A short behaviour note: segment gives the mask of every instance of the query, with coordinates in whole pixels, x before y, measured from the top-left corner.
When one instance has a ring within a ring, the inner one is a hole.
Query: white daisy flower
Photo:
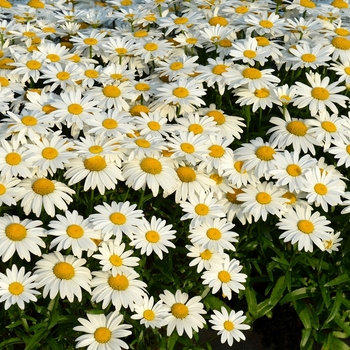
[[[89,34],[85,34],[80,31],[78,31],[76,36],[71,36],[70,40],[73,44],[78,54],[84,55],[87,57],[93,58],[94,55],[101,56],[103,53],[103,46],[104,38],[107,34],[107,32],[102,32],[94,29]]]
[[[18,202],[14,199],[17,198],[18,194],[24,191],[24,187],[17,186],[20,182],[21,180],[17,178],[13,177],[12,177],[8,180],[4,177],[0,176],[0,206],[5,205],[9,206],[14,205]]]
[[[221,335],[221,343],[227,342],[229,346],[233,346],[233,340],[240,343],[240,340],[246,340],[245,336],[241,331],[250,329],[250,325],[242,324],[246,318],[246,316],[243,316],[243,311],[236,312],[232,309],[229,314],[226,308],[222,306],[221,308],[221,312],[217,310],[213,310],[214,313],[209,321],[212,325],[211,326],[212,329],[218,331],[218,335]]]
[[[265,35],[270,38],[278,37],[284,35],[285,29],[285,19],[280,17],[279,15],[273,12],[267,11],[262,11],[256,15],[252,14],[248,14],[244,20],[248,25],[247,32],[246,36],[250,36],[254,30],[258,35]]]
[[[16,265],[12,265],[11,269],[7,268],[6,270],[6,274],[0,272],[0,303],[5,302],[4,306],[5,310],[9,309],[11,305],[17,304],[20,309],[24,310],[25,304],[31,301],[36,302],[37,300],[36,294],[37,296],[41,293],[35,289],[38,284],[36,281],[37,275],[31,275],[31,272],[25,273],[25,268],[22,266],[18,271],[18,267]]]
[[[87,314],[88,320],[81,318],[77,318],[81,325],[73,327],[73,330],[80,332],[87,333],[79,336],[76,340],[76,348],[86,347],[90,350],[92,349],[99,350],[118,350],[127,349],[130,347],[121,338],[127,337],[133,333],[129,330],[133,326],[126,324],[121,324],[123,317],[117,310],[108,314],[107,316],[103,314]]]
[[[59,252],[56,251],[48,254],[43,254],[42,259],[37,261],[34,269],[37,276],[38,288],[44,287],[43,292],[43,296],[45,299],[48,294],[50,299],[54,299],[58,293],[61,299],[67,298],[70,302],[73,302],[75,295],[80,302],[82,299],[82,293],[81,288],[85,289],[88,293],[91,293],[90,284],[91,277],[90,270],[82,265],[86,264],[86,259],[79,259],[71,255],[64,256]]]
[[[333,142],[334,146],[332,146],[326,151],[329,153],[333,154],[335,159],[338,159],[337,165],[338,167],[344,165],[345,165],[346,168],[350,167],[350,140],[347,136],[346,140],[342,141],[335,141]]]
[[[295,210],[291,210],[282,217],[276,225],[280,229],[285,232],[278,237],[284,240],[284,242],[291,242],[291,244],[298,243],[298,249],[299,251],[303,250],[313,252],[313,243],[321,250],[326,250],[323,241],[332,239],[331,234],[334,230],[327,226],[331,222],[325,218],[327,217],[322,216],[317,211],[313,213],[311,208],[306,208],[296,207]]]
[[[162,114],[158,112],[151,112],[147,113],[141,112],[140,116],[136,116],[132,119],[135,124],[135,129],[138,130],[141,136],[150,135],[154,137],[167,137],[170,131],[173,130],[173,125],[166,124],[168,121],[166,117],[162,116]]]
[[[216,133],[220,131],[219,126],[218,128],[217,123],[212,117],[206,116],[201,116],[197,113],[190,113],[176,119],[177,125],[172,124],[172,127],[176,129],[176,131],[181,132],[192,132],[196,135],[200,134],[207,135],[211,135]]]
[[[215,294],[221,289],[224,296],[231,300],[232,296],[232,291],[238,294],[239,290],[243,290],[246,288],[241,284],[246,282],[247,275],[240,272],[243,267],[238,260],[234,259],[230,260],[229,256],[227,254],[220,263],[211,266],[209,270],[204,272],[201,277],[202,277],[204,285],[209,285],[210,288],[212,288],[212,293]]]
[[[143,218],[143,223],[137,227],[133,236],[133,239],[130,243],[131,246],[135,246],[136,249],[141,249],[140,254],[142,255],[146,254],[148,257],[153,251],[162,261],[163,257],[163,252],[168,253],[168,247],[175,248],[176,246],[169,240],[176,239],[176,230],[171,230],[172,225],[166,225],[166,221],[156,217],[152,216],[150,222]]]
[[[337,80],[340,82],[344,82],[347,86],[350,85],[350,58],[345,61],[337,62],[333,62],[331,63],[331,67],[329,67],[329,69],[335,71],[337,76]]]
[[[133,54],[136,56],[140,56],[141,59],[146,63],[167,57],[169,54],[173,46],[169,41],[161,39],[154,40],[150,39],[137,40]]]
[[[201,315],[206,313],[204,306],[200,301],[202,297],[198,296],[189,299],[188,293],[184,293],[179,290],[174,294],[167,290],[164,290],[164,294],[160,294],[160,298],[163,302],[168,313],[164,320],[167,325],[167,336],[170,336],[173,332],[175,328],[180,337],[183,334],[184,330],[190,339],[193,335],[193,330],[197,332],[204,327],[206,321]]]
[[[327,252],[331,254],[331,253],[335,251],[339,251],[339,248],[338,248],[341,244],[340,242],[344,239],[340,237],[340,232],[335,233],[333,232],[330,233],[330,238],[325,240],[323,240],[324,247]]]

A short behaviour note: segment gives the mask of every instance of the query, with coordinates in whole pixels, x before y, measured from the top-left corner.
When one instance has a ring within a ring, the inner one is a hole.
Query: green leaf
[[[167,344],[167,349],[169,350],[173,350],[176,344],[178,337],[178,335],[176,331],[174,330],[172,334],[168,339]]]
[[[301,301],[297,301],[294,306],[297,313],[304,326],[304,328],[308,329],[308,328],[312,329],[313,327],[312,320],[311,320],[308,308],[305,302]]]
[[[34,334],[31,338],[25,349],[27,350],[31,350],[36,348],[41,344],[39,344],[41,340],[45,338],[49,333],[50,332],[46,329],[41,329],[41,330]]]
[[[217,297],[213,295],[207,295],[207,296],[203,301],[204,303],[207,307],[208,308],[212,310],[221,310],[221,307],[225,307],[229,312],[230,310],[229,306],[220,299]]]
[[[335,297],[333,306],[331,311],[327,319],[324,323],[325,324],[326,324],[332,321],[337,313],[338,313],[340,307],[342,302],[343,297],[342,292],[342,291],[338,289],[336,292],[336,297]]]
[[[58,323],[59,315],[60,317],[59,310],[55,309],[56,310],[53,310],[50,316],[49,324],[48,325],[48,329],[50,329],[55,326]]]
[[[312,297],[315,295],[316,288],[304,287],[295,290],[285,296],[280,302],[281,305],[285,304],[289,302],[301,299]]]
[[[327,343],[328,349],[333,350],[350,350],[350,347],[341,340],[337,338],[335,338],[330,332]]]
[[[17,320],[17,321],[12,323],[5,327],[8,329],[11,329],[17,327],[17,326],[22,324],[22,321],[21,320]]]
[[[273,309],[274,305],[272,305],[270,299],[268,299],[262,302],[257,305],[257,318],[259,318],[266,315],[267,316],[269,316],[269,312]]]
[[[320,280],[319,278],[318,285],[319,285],[322,297],[327,308],[329,308],[330,304],[330,295],[329,291],[327,287],[325,287],[325,276],[324,274]]]
[[[46,342],[50,347],[53,350],[62,350],[62,346],[59,344],[58,343],[54,338],[50,337],[49,336],[46,340]]]
[[[244,292],[248,306],[248,310],[250,314],[251,314],[253,318],[257,318],[257,304],[256,295],[254,289],[250,287],[252,286],[247,285]]]
[[[21,344],[23,343],[21,339],[19,338],[12,338],[7,340],[6,340],[0,343],[0,349],[7,349],[8,346],[17,344]]]
[[[311,338],[310,337],[312,333],[312,329],[311,328],[307,328],[302,331],[302,337],[300,345],[301,350],[305,350],[304,349],[310,348],[310,342],[312,347],[313,343],[313,339]]]
[[[334,279],[330,281],[325,284],[325,287],[329,287],[338,285],[342,283],[344,283],[350,281],[348,274],[344,274],[340,276],[339,276]]]
[[[275,305],[279,302],[283,295],[284,291],[286,287],[286,281],[285,276],[281,276],[277,281],[273,290],[272,291],[271,295],[270,300],[273,305]]]
[[[347,333],[348,336],[350,336],[350,327],[340,316],[338,312],[334,317],[334,320],[343,331]]]

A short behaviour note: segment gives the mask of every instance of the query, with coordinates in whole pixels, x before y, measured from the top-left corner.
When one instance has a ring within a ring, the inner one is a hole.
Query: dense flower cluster
[[[350,166],[350,115],[346,111],[349,105],[350,73],[350,32],[348,3],[342,0],[322,5],[309,0],[286,1],[282,6],[271,0],[245,1],[109,0],[105,2],[32,0],[25,4],[12,4],[7,0],[0,0],[0,205],[0,256],[3,263],[12,262],[14,257],[36,264],[32,272],[26,272],[24,266],[10,265],[0,276],[0,299],[6,310],[15,303],[23,310],[26,303],[37,300],[38,296],[81,301],[86,293],[103,310],[113,305],[113,311],[107,315],[88,314],[86,319],[80,318],[75,330],[87,334],[77,337],[77,347],[120,349],[129,347],[121,338],[130,336],[132,327],[124,323],[120,311],[125,310],[144,327],[166,328],[168,337],[176,330],[180,337],[184,332],[190,337],[207,323],[203,315],[211,312],[210,324],[230,344],[245,338],[241,330],[249,329],[242,311],[206,310],[200,296],[189,297],[188,291],[163,289],[158,295],[150,295],[140,264],[140,258],[154,256],[162,260],[170,250],[178,248],[176,224],[138,208],[128,196],[129,191],[170,199],[182,210],[182,216],[175,219],[188,228],[189,235],[183,238],[190,266],[196,267],[204,285],[214,294],[220,291],[228,300],[242,291],[247,277],[239,260],[231,256],[239,237],[234,225],[246,225],[276,217],[281,240],[295,244],[300,251],[312,252],[315,248],[331,253],[339,249],[340,234],[334,232],[327,214],[336,206],[344,205],[343,213],[349,213],[350,197],[342,170]],[[261,124],[262,115],[269,110],[274,110],[269,126],[256,137],[248,134],[251,124]],[[89,191],[92,200],[99,199],[87,215],[78,198]],[[111,194],[122,189],[123,200],[109,200]],[[335,155],[335,164],[327,164],[323,154]],[[230,107],[222,103],[227,95]],[[245,130],[248,137],[242,141]]]

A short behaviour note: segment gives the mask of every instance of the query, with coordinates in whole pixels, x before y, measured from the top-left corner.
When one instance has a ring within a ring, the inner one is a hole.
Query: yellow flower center
[[[88,69],[90,70],[87,70],[83,73],[85,73],[85,77],[86,76],[89,78],[98,78],[99,74],[98,71],[92,69]]]
[[[114,254],[109,257],[109,260],[112,265],[117,267],[122,266],[123,261],[121,257],[118,255]]]
[[[156,21],[157,18],[156,17],[154,14],[150,14],[146,16],[143,18],[147,21],[153,22]]]
[[[43,27],[42,30],[44,33],[56,33],[56,29],[53,27],[47,26],[49,27]]]
[[[45,8],[45,4],[39,0],[31,0],[28,2],[28,6],[35,8]]]
[[[70,104],[67,109],[69,113],[76,115],[78,115],[82,113],[84,109],[83,108],[80,104],[72,103],[74,104]]]
[[[55,188],[55,184],[50,180],[45,178],[41,178],[34,181],[34,182],[32,185],[32,190],[37,194],[42,196],[47,195],[54,192]]]
[[[129,286],[129,281],[127,277],[123,275],[119,274],[115,275],[117,276],[111,276],[109,277],[108,282],[111,288],[115,290],[122,291],[126,290]]]
[[[67,72],[64,71],[57,73],[56,76],[58,79],[64,81],[64,80],[68,80],[70,78],[70,74]]]
[[[135,31],[134,33],[134,37],[139,38],[140,38],[144,37],[148,35],[148,32],[144,30],[138,30],[140,31]]]
[[[212,73],[216,75],[220,75],[225,72],[227,71],[228,66],[224,64],[220,64],[215,66],[212,68]]]
[[[209,239],[213,240],[217,240],[221,239],[222,235],[221,231],[219,229],[215,228],[211,228],[207,230],[206,234]]]
[[[158,232],[153,230],[149,230],[151,231],[147,231],[145,235],[146,240],[151,243],[156,243],[160,240],[160,236]]]
[[[347,144],[346,150],[349,155],[350,155],[350,143],[348,146]]]
[[[66,232],[69,237],[76,239],[80,238],[84,235],[84,231],[82,227],[80,225],[72,224],[67,227]]]
[[[195,209],[196,214],[200,216],[206,216],[209,212],[210,211],[208,206],[205,204],[197,204],[194,209]]]
[[[136,139],[135,142],[139,147],[144,148],[148,148],[152,145],[151,144],[148,140],[144,139]]]
[[[58,155],[58,151],[55,148],[51,147],[47,147],[43,149],[41,153],[42,157],[49,160],[55,159]]]
[[[302,171],[301,167],[299,165],[295,164],[291,164],[287,166],[286,170],[289,175],[293,177],[296,177],[301,175]]]
[[[326,89],[322,87],[316,87],[312,89],[311,93],[312,97],[318,100],[327,100],[329,98],[330,94],[327,89]]]
[[[138,83],[135,85],[135,89],[139,91],[148,91],[150,90],[150,86],[148,84],[144,83]]]
[[[29,38],[33,38],[36,37],[36,33],[34,32],[29,31],[25,31],[21,34],[23,34],[23,36],[25,36]]]
[[[12,5],[9,1],[5,0],[0,0],[0,7],[7,8],[11,8],[12,6]]]
[[[131,107],[129,113],[133,116],[141,116],[141,112],[148,114],[150,111],[148,107],[144,105],[135,105]]]
[[[27,68],[29,68],[31,70],[36,70],[40,69],[42,65],[41,64],[39,61],[35,60],[29,60],[26,64]]]
[[[151,321],[155,318],[155,314],[152,310],[148,309],[144,311],[143,314],[143,318],[147,320],[147,321]]]
[[[6,188],[3,184],[0,184],[0,196],[1,196],[6,193],[7,189]]]
[[[275,150],[269,146],[260,146],[255,152],[256,157],[263,161],[269,161],[273,159],[274,158]]]
[[[107,166],[107,164],[105,160],[102,156],[97,155],[90,158],[85,159],[84,162],[84,166],[87,170],[94,171],[100,171],[104,170]]]
[[[326,195],[328,191],[327,186],[325,186],[325,185],[321,183],[317,183],[314,187],[315,192],[320,195]]]
[[[58,109],[48,104],[46,106],[45,104],[42,108],[42,111],[46,114],[48,114]]]
[[[186,98],[189,94],[189,93],[188,89],[187,89],[183,87],[178,87],[173,90],[173,95],[177,97],[178,98]]]
[[[85,43],[85,44],[90,46],[95,45],[98,43],[98,40],[94,38],[87,38],[82,41]]]
[[[219,125],[221,125],[225,123],[226,119],[223,113],[219,111],[215,110],[216,111],[209,111],[206,115],[210,117],[213,117],[215,122]]]
[[[226,199],[233,204],[242,204],[243,202],[238,200],[236,196],[240,194],[245,192],[244,191],[240,189],[233,189],[234,192],[227,192],[226,195]]]
[[[341,36],[348,36],[350,33],[350,31],[344,28],[336,28],[334,32],[338,35]]]
[[[313,1],[309,0],[300,0],[300,5],[307,8],[315,8],[316,6],[316,5]]]
[[[176,171],[178,176],[181,181],[186,183],[195,181],[196,179],[196,174],[194,170],[192,168],[188,167],[179,167]]]
[[[211,18],[210,17],[209,23],[211,26],[215,26],[219,24],[221,26],[227,26],[228,22],[229,21],[225,18],[221,16],[215,16]]]
[[[345,50],[349,50],[350,48],[350,40],[346,38],[340,37],[336,37],[332,39],[331,43],[336,49]]]
[[[228,319],[227,321],[225,321],[223,325],[224,325],[224,329],[228,331],[232,331],[234,329],[234,325],[233,322],[229,321]]]
[[[271,21],[267,20],[261,20],[259,23],[261,27],[266,28],[271,28],[273,27],[273,23]]]
[[[190,154],[194,152],[195,150],[194,146],[192,144],[188,143],[184,142],[186,143],[182,143],[180,147],[183,152]]]
[[[13,282],[11,283],[10,283],[8,288],[9,292],[13,295],[19,295],[23,293],[24,291],[24,287],[21,283],[17,282]]]
[[[228,39],[223,39],[218,42],[219,46],[223,47],[225,48],[230,47],[232,46],[232,42]]]
[[[115,80],[123,80],[123,75],[119,73],[112,73],[114,74],[110,74],[110,77]],[[128,80],[126,77],[124,80]]]
[[[0,85],[3,87],[7,87],[9,84],[9,80],[6,78],[2,76],[0,76]]]
[[[285,203],[289,204],[294,204],[297,200],[297,199],[296,195],[290,192],[286,192],[283,196],[282,194],[282,197],[289,200],[290,201]]]
[[[198,39],[194,38],[187,38],[186,41],[187,44],[193,45],[197,43]]]
[[[162,165],[160,161],[156,159],[151,157],[146,157],[148,158],[144,158],[140,163],[140,166],[143,172],[154,175],[160,174],[162,171]]]
[[[243,53],[244,56],[250,59],[253,58],[255,58],[257,54],[256,53],[255,51],[251,50],[245,50]]]
[[[18,165],[21,161],[22,159],[21,155],[15,152],[11,152],[6,155],[5,158],[6,163],[12,166]]]
[[[126,48],[115,48],[116,53],[121,56],[126,54],[128,52]]]
[[[37,123],[37,119],[35,117],[31,116],[27,115],[29,116],[24,116],[21,120],[22,124],[26,125],[27,126],[35,126]]]
[[[223,270],[218,273],[218,279],[223,283],[227,283],[231,280],[231,276],[227,271]]]
[[[212,252],[208,249],[204,250],[201,254],[200,252],[200,257],[204,260],[210,260],[212,256]]]
[[[161,129],[161,125],[157,122],[155,121],[151,121],[147,123],[148,128],[153,131],[157,131]]]
[[[10,223],[5,229],[5,233],[8,238],[13,241],[21,241],[26,238],[27,234],[27,230],[22,224],[14,223]]]
[[[245,6],[237,6],[239,7],[235,8],[235,12],[238,14],[244,14],[248,12],[250,10]]]
[[[109,217],[110,220],[113,224],[118,225],[122,225],[126,223],[127,219],[126,217],[123,213],[119,212],[113,212]]]
[[[188,130],[189,132],[193,132],[195,135],[200,134],[204,131],[203,127],[199,124],[194,123],[194,124],[189,125]]]
[[[70,280],[75,276],[75,270],[73,266],[69,263],[65,262],[60,262],[56,263],[53,269],[53,272],[55,276],[59,279]]]
[[[171,310],[172,313],[174,317],[181,319],[186,318],[189,314],[189,310],[187,306],[182,303],[176,303],[172,305]]]
[[[348,8],[348,3],[346,1],[340,0],[335,0],[330,4],[333,6],[339,8]]]
[[[60,61],[61,57],[56,54],[49,54],[45,57],[48,59],[52,62],[56,62]]]
[[[184,17],[180,17],[173,20],[174,24],[180,25],[184,24],[188,22],[188,18]]]
[[[110,340],[112,336],[112,332],[106,327],[98,327],[94,333],[94,337],[97,342],[101,344],[105,344],[106,343]]]
[[[328,121],[325,121],[321,123],[322,128],[326,131],[330,133],[333,133],[337,131],[337,129],[336,125],[332,122]]]
[[[158,45],[156,43],[150,42],[151,43],[147,43],[144,45],[144,49],[148,51],[154,51],[158,49]]]
[[[258,203],[262,205],[266,205],[270,203],[272,199],[270,195],[271,194],[269,194],[265,192],[260,192],[256,195],[256,199]]]
[[[119,3],[123,6],[131,6],[133,3],[133,1],[129,0],[123,0]]]
[[[223,178],[217,174],[215,173],[213,174],[212,174],[208,177],[211,179],[215,181],[217,185],[221,184],[223,182]]]
[[[267,98],[270,94],[269,90],[266,88],[260,88],[262,89],[257,89],[254,91],[254,95],[258,98]]]
[[[99,145],[94,145],[90,147],[89,146],[89,151],[94,154],[98,154],[102,152],[103,152],[103,147],[102,147]]]
[[[243,70],[242,74],[244,78],[251,79],[260,79],[262,77],[262,73],[258,69],[254,68],[247,68]]]
[[[218,145],[213,145],[209,147],[209,152],[210,150],[209,156],[213,157],[214,158],[220,158],[225,154],[225,150],[222,146]]]
[[[305,124],[304,122],[296,120],[297,121],[293,121],[289,122],[286,128],[291,134],[298,136],[305,136],[307,132],[308,128]]]
[[[242,173],[242,169],[244,162],[242,161],[237,161],[234,163],[234,167],[237,172]],[[243,173],[246,173],[246,171],[243,171]]]
[[[330,249],[333,245],[333,241],[331,240],[326,240],[323,242],[324,244],[325,249]]]
[[[102,90],[103,94],[108,98],[115,98],[120,96],[121,92],[121,91],[117,86],[111,85],[106,85]]]
[[[259,36],[254,38],[258,41],[257,42],[258,46],[265,47],[270,45],[270,41],[267,38]]]
[[[182,69],[184,65],[183,64],[182,62],[174,62],[170,65],[170,69],[176,71]]]
[[[291,97],[287,95],[282,95],[281,94],[280,99],[283,104],[287,104],[291,101]]]
[[[109,129],[113,129],[117,128],[118,124],[119,123],[115,120],[111,118],[106,118],[108,119],[103,120],[102,125],[104,128]]]
[[[304,62],[308,62],[308,63],[316,61],[316,56],[312,54],[303,54],[301,57],[301,58]]]
[[[300,220],[299,222],[298,220],[297,226],[300,232],[307,234],[311,234],[314,230],[314,226],[312,222],[308,220]]]

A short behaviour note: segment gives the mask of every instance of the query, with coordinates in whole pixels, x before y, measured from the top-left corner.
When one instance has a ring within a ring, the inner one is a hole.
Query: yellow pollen
[[[171,64],[170,65],[170,69],[176,71],[182,69],[184,65],[183,64],[182,62],[178,61],[179,62],[174,62]]]
[[[32,190],[37,194],[42,196],[47,195],[54,192],[55,188],[55,184],[50,180],[45,178],[41,178],[36,180],[35,180],[33,184],[32,185]]]
[[[208,206],[205,204],[197,204],[194,209],[195,209],[196,214],[200,216],[206,216],[209,212],[210,211]]]
[[[12,6],[11,2],[10,2],[6,0],[0,0],[0,9],[1,7],[4,8],[11,8]]]
[[[316,56],[312,54],[303,54],[301,57],[301,59],[305,62],[310,63],[316,61]]]
[[[206,115],[210,117],[213,117],[215,122],[219,125],[221,125],[225,123],[226,119],[223,113],[217,110],[212,110],[214,111],[209,111]]]
[[[70,78],[70,74],[67,72],[64,71],[57,73],[56,76],[58,79],[64,81],[64,80],[68,80]]]
[[[36,33],[35,32],[25,31],[21,34],[23,34],[23,36],[25,36],[29,38],[33,38],[36,37]]]
[[[195,135],[200,134],[204,131],[203,127],[199,124],[194,123],[194,124],[189,125],[188,130],[189,132],[193,132]]]
[[[112,336],[112,332],[106,327],[98,327],[94,333],[94,337],[97,343],[104,344],[106,343],[110,340]]]
[[[280,99],[283,104],[288,104],[291,100],[290,96],[286,95],[282,95],[281,94]]]
[[[6,163],[12,166],[18,165],[21,161],[22,159],[21,155],[15,152],[11,152],[6,155],[5,158]]]
[[[171,310],[172,313],[174,317],[181,319],[186,318],[189,314],[189,310],[187,306],[182,303],[176,303],[172,305]]]
[[[208,249],[204,250],[201,254],[200,252],[200,257],[204,260],[210,260],[212,256],[212,252]]]
[[[148,35],[148,32],[144,30],[138,30],[140,31],[135,31],[133,35],[134,35],[134,37],[140,38],[144,37]]]
[[[24,116],[21,120],[22,124],[26,125],[27,126],[33,126],[37,125],[37,119],[35,117],[31,116]]]
[[[187,89],[183,87],[178,87],[173,90],[173,95],[177,97],[178,98],[186,98],[189,94],[189,93],[188,89]]]
[[[313,1],[309,0],[300,0],[300,5],[306,8],[315,8],[316,6],[316,5]]]
[[[149,230],[151,231],[147,231],[145,235],[146,240],[151,243],[155,243],[159,242],[160,238],[160,236],[158,232],[153,230]]]
[[[135,105],[131,107],[129,111],[132,116],[141,116],[141,112],[143,112],[147,114],[151,111],[150,110],[147,106],[143,105]]]
[[[282,194],[282,197],[287,199],[290,201],[285,203],[287,204],[294,204],[297,200],[297,199],[296,195],[290,192],[286,192],[283,196]]]
[[[215,66],[212,68],[212,73],[217,75],[221,75],[223,73],[227,71],[228,66],[224,64],[220,64]]]
[[[151,43],[147,43],[144,45],[144,49],[148,51],[156,51],[158,49],[158,45],[156,43],[150,42]]]
[[[13,295],[19,295],[23,293],[24,291],[24,287],[21,283],[17,282],[13,282],[11,283],[10,283],[8,288],[9,292]]]
[[[97,155],[90,158],[84,160],[84,166],[87,170],[94,171],[100,171],[104,170],[107,166],[107,164],[105,160],[102,156]]]
[[[341,36],[348,36],[350,33],[350,31],[344,28],[336,28],[334,32],[338,35]]]
[[[232,42],[228,39],[223,39],[218,42],[219,46],[223,47],[225,48],[230,47],[232,46]]]
[[[267,20],[261,20],[259,23],[261,27],[266,28],[271,28],[273,27],[273,23],[271,21]]]
[[[327,194],[328,190],[326,185],[325,187],[325,185],[321,183],[317,183],[316,185],[315,183],[314,189],[317,194],[322,196]]]
[[[110,220],[113,224],[118,225],[122,225],[126,223],[127,219],[126,217],[123,213],[119,212],[113,212],[109,217]]]
[[[121,257],[119,255],[113,254],[109,257],[109,260],[112,265],[117,267],[122,266],[123,261]]]
[[[245,6],[238,6],[235,10],[236,13],[239,14],[244,14],[248,12],[250,10]]]
[[[144,83],[138,83],[135,85],[135,89],[139,91],[148,91],[150,90],[150,86],[148,84]]]
[[[255,80],[253,79],[260,79],[262,77],[262,73],[258,69],[254,68],[247,68],[243,70],[242,74],[244,78]]]
[[[215,16],[211,18],[210,17],[209,23],[211,26],[215,26],[219,24],[221,26],[227,26],[228,24],[228,20],[225,18],[221,16]]]
[[[41,153],[42,157],[49,160],[55,159],[58,155],[58,151],[55,148],[51,147],[47,147],[43,149]]]
[[[255,58],[257,54],[256,53],[255,51],[251,50],[245,50],[243,53],[244,56],[250,59]]]
[[[119,274],[115,275],[117,276],[111,276],[109,277],[108,282],[111,288],[115,290],[122,291],[126,290],[129,286],[129,281],[127,277],[123,275]]]
[[[327,89],[326,89],[322,87],[316,87],[312,89],[311,93],[312,97],[318,100],[327,100],[329,98],[330,94]]]
[[[348,146],[347,144],[346,150],[349,155],[350,155],[350,143]]]
[[[45,4],[39,0],[31,0],[28,2],[28,6],[35,8],[45,8]]]
[[[0,184],[0,196],[1,196],[6,193],[7,189],[6,188],[3,184]]]
[[[184,24],[188,22],[188,18],[184,17],[180,17],[173,20],[174,24],[180,25]]]
[[[126,54],[128,52],[126,48],[115,48],[116,53],[121,56]]]
[[[258,46],[265,47],[270,45],[270,41],[267,38],[259,36],[254,38],[258,41],[257,42]]]
[[[212,174],[208,177],[211,179],[215,181],[217,185],[221,184],[223,182],[223,178],[219,175],[215,173],[213,174]]]
[[[42,28],[42,31],[45,33],[56,33],[56,29],[53,27],[49,27],[51,26]]]
[[[129,6],[133,5],[133,1],[131,0],[123,0],[119,3],[123,6]]]
[[[345,67],[344,70],[347,75],[350,75],[350,67]]]
[[[48,59],[52,62],[56,62],[60,61],[61,57],[56,54],[49,54],[45,57]]]
[[[48,104],[46,106],[45,104],[42,108],[42,111],[46,114],[48,114],[58,109]]]
[[[211,240],[217,240],[221,239],[222,235],[221,231],[219,229],[215,228],[211,228],[209,229],[208,229],[206,233],[207,237]]]
[[[148,309],[144,311],[143,314],[143,318],[147,320],[147,321],[151,321],[155,318],[155,314],[152,310]]]
[[[305,136],[307,132],[308,128],[303,121],[296,120],[288,123],[287,128],[286,126],[287,131],[294,135],[299,136]]]
[[[345,50],[349,50],[350,48],[350,40],[346,38],[340,37],[336,37],[332,39],[331,43],[336,49]]]
[[[180,147],[183,152],[190,154],[192,154],[195,150],[194,146],[192,144],[188,143],[184,142],[186,143],[182,143]]]
[[[194,38],[187,38],[186,41],[187,44],[193,45],[197,43],[198,39]]]
[[[143,18],[147,21],[153,22],[156,21],[157,18],[156,17],[154,14],[151,14],[146,16]]]
[[[72,103],[74,104],[70,104],[67,109],[69,113],[76,115],[80,115],[84,110],[82,106],[80,104]]]
[[[224,322],[224,326],[225,330],[230,331],[232,331],[234,328],[234,324],[230,321],[228,320]]]
[[[303,233],[307,234],[311,234],[314,230],[314,226],[312,222],[308,220],[299,220],[297,224],[298,229]]]
[[[85,44],[90,46],[95,45],[98,43],[98,40],[94,38],[87,38],[82,41],[85,43]]]
[[[326,131],[330,133],[333,133],[337,131],[337,129],[336,125],[332,122],[328,121],[325,121],[321,123],[322,128]]]
[[[263,161],[269,161],[273,159],[274,158],[275,150],[269,146],[260,146],[255,152],[256,157]]]
[[[234,166],[235,170],[240,173],[242,173],[242,169],[244,162],[242,161],[236,161],[233,166]],[[243,172],[244,173],[246,173],[245,169]]]
[[[157,122],[155,121],[151,121],[147,123],[148,128],[153,131],[157,131],[161,129],[161,125]]]
[[[260,88],[262,89],[257,89],[254,91],[254,95],[258,98],[267,98],[270,94],[269,90],[266,88]]]
[[[36,70],[40,69],[42,65],[41,64],[39,61],[35,60],[29,60],[26,64],[27,68],[29,68],[31,70]]]
[[[2,87],[6,87],[10,84],[8,79],[6,77],[0,76],[0,84]]]
[[[324,244],[325,249],[330,249],[333,245],[333,240],[326,240],[323,242]]]
[[[102,147],[99,145],[94,145],[90,147],[89,148],[89,152],[93,153],[94,154],[98,154],[102,152],[103,152],[103,147]]]
[[[209,156],[213,157],[214,158],[220,158],[225,154],[225,150],[222,146],[218,145],[213,145],[209,147],[209,152],[210,150]]]
[[[128,79],[124,79],[122,74],[118,73],[113,73],[115,74],[111,74],[110,77],[115,80],[126,80]]]
[[[121,91],[117,86],[111,85],[106,85],[102,90],[103,93],[106,97],[111,98],[115,98],[120,96],[121,92]]]
[[[53,272],[58,279],[71,280],[75,275],[75,270],[73,266],[69,263],[65,262],[57,262],[53,269]]]
[[[340,0],[335,0],[330,4],[333,6],[337,8],[348,8],[348,3],[346,1]]]
[[[265,192],[260,192],[256,195],[256,199],[259,204],[264,205],[268,204],[270,203],[272,199],[270,195],[271,194],[269,194]]]
[[[223,283],[227,283],[231,280],[231,276],[227,271],[223,270],[218,273],[218,279]]]
[[[108,119],[103,120],[102,125],[104,128],[109,129],[113,129],[117,128],[118,124],[119,123],[115,120],[111,118],[106,118]]]
[[[21,241],[26,238],[27,234],[27,229],[22,224],[14,223],[10,223],[5,229],[5,234],[10,240],[15,241]]]
[[[150,157],[146,157],[148,158],[144,158],[140,163],[140,166],[143,172],[154,175],[160,174],[162,171],[162,165],[160,161],[155,158]]]
[[[84,231],[82,227],[80,225],[72,224],[67,227],[66,232],[69,237],[76,239],[80,238],[84,235]]]
[[[152,145],[151,144],[148,140],[144,139],[136,139],[135,141],[136,145],[142,148],[148,148]]]
[[[296,164],[289,164],[286,169],[287,172],[290,176],[295,177],[300,176],[302,172],[302,170],[300,166]]]
[[[194,170],[192,168],[188,167],[179,167],[176,171],[178,176],[181,181],[186,183],[195,181],[196,179],[196,174]]]
[[[243,202],[238,200],[237,197],[239,194],[244,193],[244,191],[240,189],[233,189],[234,192],[227,192],[226,195],[226,199],[233,204],[242,204]]]

